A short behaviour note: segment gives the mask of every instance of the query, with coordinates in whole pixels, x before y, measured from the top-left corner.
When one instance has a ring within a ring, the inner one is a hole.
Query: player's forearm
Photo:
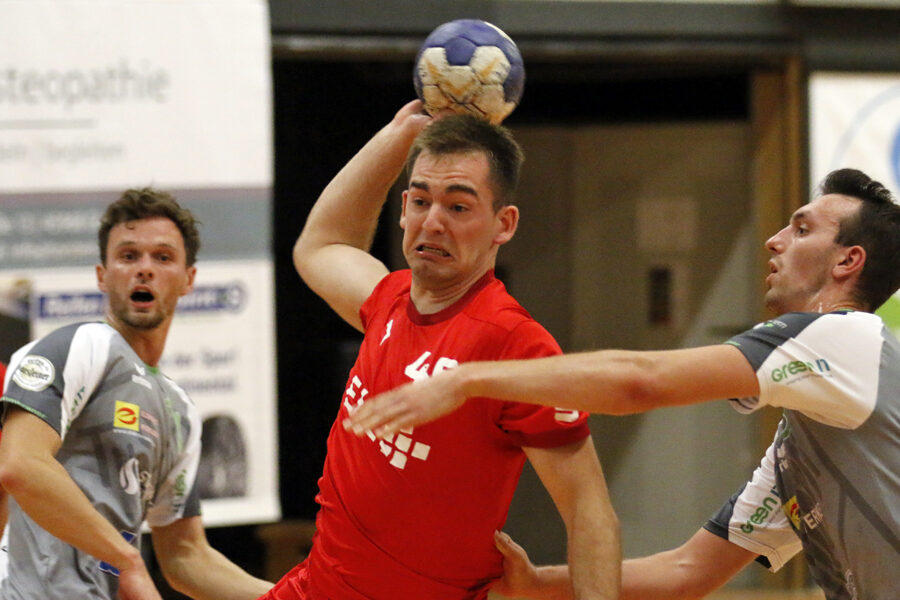
[[[623,414],[636,412],[638,404],[646,394],[646,374],[649,370],[648,360],[643,353],[620,351],[596,351],[535,359],[492,363],[465,363],[449,375],[460,379],[459,384],[465,397],[489,397],[512,401],[569,408],[604,414]]]
[[[691,600],[705,597],[722,586],[742,569],[756,558],[756,554],[701,528],[683,544],[677,548],[657,553],[646,557],[628,560],[623,563],[623,600]]]
[[[59,539],[121,570],[129,569],[142,564],[139,551],[125,540],[120,533],[92,505],[89,500],[64,469],[54,458],[44,459],[30,457],[18,458],[15,465],[4,465],[1,478],[4,489],[13,496],[21,509],[42,528]]]
[[[580,501],[568,530],[569,572],[572,588],[577,599],[591,599],[614,600],[619,599],[621,568],[621,550],[618,520],[611,505],[606,499],[606,488],[595,491],[595,495]],[[545,573],[544,577],[552,576],[553,572]]]
[[[575,597],[572,582],[568,565],[555,565],[551,566],[544,566],[536,568],[536,579],[534,583],[533,591],[527,596],[536,600],[574,600]]]
[[[754,371],[739,349],[725,344],[697,348],[644,352],[617,350],[605,350],[499,363],[467,363],[450,373],[460,379],[464,397],[496,397],[504,400],[563,407],[596,413],[617,415],[637,413],[661,407],[676,406],[726,398],[754,396],[759,393],[759,385]]]
[[[195,548],[179,556],[161,562],[166,579],[174,589],[196,600],[253,600],[264,594],[272,587],[271,583],[250,575],[213,548],[208,545],[202,548]]]
[[[679,562],[673,551],[666,551],[647,557],[623,561],[622,576],[622,600],[689,600],[695,598],[703,598],[702,594],[694,590],[689,589],[681,572],[684,567]]]

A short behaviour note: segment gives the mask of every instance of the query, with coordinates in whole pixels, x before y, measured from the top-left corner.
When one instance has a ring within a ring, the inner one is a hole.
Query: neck
[[[850,298],[845,297],[839,298],[818,297],[809,301],[804,310],[808,312],[827,313],[839,310],[847,310],[862,311],[866,309],[858,302]]]
[[[410,293],[410,298],[419,313],[425,315],[437,313],[459,301],[488,271],[484,270],[465,280],[442,288],[432,288],[413,278]]]
[[[168,320],[154,328],[145,330],[135,328],[119,322],[111,315],[107,314],[107,321],[125,340],[145,364],[156,368],[163,352],[170,323]]]

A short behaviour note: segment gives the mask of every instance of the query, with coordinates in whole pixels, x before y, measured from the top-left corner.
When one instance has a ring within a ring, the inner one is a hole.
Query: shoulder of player
[[[856,311],[838,311],[829,313],[799,312],[788,313],[760,323],[745,333],[769,333],[784,337],[797,337],[807,330],[823,328],[842,330],[844,329],[858,331],[868,328],[874,331],[880,331],[882,324],[880,317],[871,313]]]
[[[411,272],[408,268],[403,270],[395,271],[389,273],[377,283],[370,296],[372,298],[382,296],[397,296],[409,293],[411,285]]]
[[[82,322],[63,326],[24,346],[14,353],[10,362],[11,366],[28,356],[40,356],[62,367],[71,355],[85,355],[81,358],[96,358],[96,354],[87,350],[97,346],[108,348],[114,336],[118,335],[115,330],[103,323],[95,322]],[[101,356],[107,356],[104,351]]]
[[[378,282],[367,299],[363,303],[359,310],[363,320],[363,324],[367,328],[373,315],[389,306],[393,302],[401,301],[404,297],[408,297],[411,285],[411,272],[407,270],[391,272]]]

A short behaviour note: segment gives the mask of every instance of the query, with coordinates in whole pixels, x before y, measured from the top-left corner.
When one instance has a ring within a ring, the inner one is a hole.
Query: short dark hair
[[[830,172],[820,186],[821,194],[838,194],[859,199],[861,203],[858,212],[841,220],[835,242],[845,247],[859,245],[866,251],[866,259],[856,290],[855,298],[873,312],[900,288],[900,206],[895,198],[885,186],[856,169],[845,168]]]
[[[427,126],[416,139],[408,155],[406,166],[407,175],[411,175],[414,164],[423,151],[436,156],[473,152],[483,152],[488,158],[494,196],[494,211],[513,202],[524,157],[524,153],[508,129],[471,115],[451,115],[437,120]]]
[[[127,189],[119,199],[109,205],[101,219],[98,236],[101,264],[106,265],[106,254],[110,231],[117,224],[148,218],[161,217],[170,219],[178,228],[182,236],[186,252],[186,266],[193,266],[200,247],[200,239],[197,227],[199,222],[189,210],[180,206],[174,197],[169,193],[146,187],[138,189]]]

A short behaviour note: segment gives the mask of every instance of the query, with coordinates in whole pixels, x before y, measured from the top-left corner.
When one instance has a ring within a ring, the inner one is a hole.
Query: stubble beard
[[[113,314],[119,322],[133,329],[144,331],[155,329],[161,325],[165,317],[160,310],[146,313],[140,313],[134,314],[130,312],[127,307],[117,307],[112,310]]]

